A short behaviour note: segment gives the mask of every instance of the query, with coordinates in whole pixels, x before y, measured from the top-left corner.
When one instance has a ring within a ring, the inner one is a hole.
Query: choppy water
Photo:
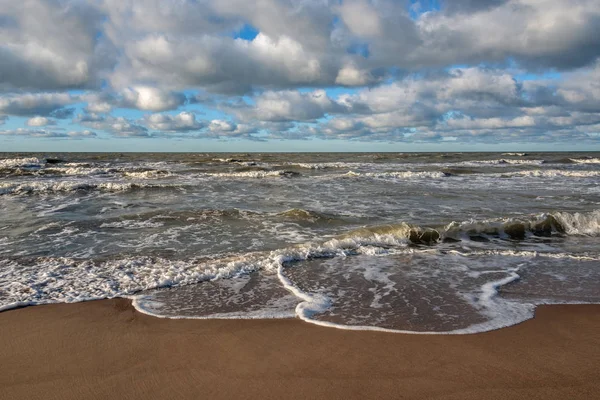
[[[316,324],[356,329],[382,329],[399,331],[464,333],[485,331],[517,323],[532,317],[535,305],[551,303],[600,303],[600,153],[516,153],[242,154],[0,154],[0,310],[25,305],[131,296],[139,311],[170,318],[300,318]]]

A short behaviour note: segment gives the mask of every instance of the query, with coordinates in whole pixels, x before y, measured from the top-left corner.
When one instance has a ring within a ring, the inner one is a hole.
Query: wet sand
[[[296,320],[226,321],[220,320],[170,320],[154,318],[135,312],[128,300],[117,299],[81,303],[31,307],[0,313],[0,366],[0,399],[319,399],[594,399],[600,392],[600,305],[543,306],[537,309],[536,318],[516,326],[486,333],[462,336],[432,336],[350,331],[319,327]]]

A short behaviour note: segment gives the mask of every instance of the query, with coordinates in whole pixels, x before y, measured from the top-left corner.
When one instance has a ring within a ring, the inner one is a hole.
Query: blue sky
[[[572,5],[559,0],[496,0],[416,1],[368,0],[304,1],[270,0],[253,5],[241,0],[164,1],[102,0],[35,0],[36,7],[25,8],[14,2],[1,0],[0,30],[0,151],[395,151],[600,150],[600,74],[598,24],[600,13],[599,0],[584,0]]]

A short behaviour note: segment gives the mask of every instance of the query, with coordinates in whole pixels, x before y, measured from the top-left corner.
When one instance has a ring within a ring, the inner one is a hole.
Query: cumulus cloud
[[[342,20],[352,33],[358,36],[367,37],[377,37],[381,35],[383,30],[380,16],[373,4],[365,0],[349,0],[343,2],[339,9]]]
[[[230,121],[216,119],[211,121],[208,127],[208,131],[203,134],[203,137],[226,138],[243,138],[251,140],[260,140],[255,134],[258,133],[259,127],[256,125],[241,123],[237,124]]]
[[[265,92],[254,98],[254,104],[240,107],[232,110],[244,121],[255,120],[276,122],[281,121],[309,121],[318,119],[323,117],[330,112],[342,111],[344,107],[336,102],[329,98],[324,90],[316,90],[308,93],[303,93],[296,91]]]
[[[122,117],[118,117],[106,122],[104,129],[111,133],[115,136],[122,137],[149,137],[148,129],[143,126],[134,123]]]
[[[304,136],[347,139],[403,141],[407,140],[430,141],[451,139],[455,141],[492,140],[515,140],[514,135],[518,133],[526,140],[546,134],[549,140],[563,140],[567,137],[565,130],[570,127],[574,133],[592,139],[590,127],[598,125],[600,116],[600,93],[596,85],[590,84],[598,72],[595,67],[568,76],[565,80],[542,86],[546,91],[542,97],[538,92],[538,84],[522,84],[506,71],[481,68],[457,68],[444,73],[425,76],[410,76],[402,80],[332,99],[321,93],[324,97],[315,97],[315,93],[281,92],[271,92],[258,96],[249,108],[237,112],[242,118],[266,121],[314,121],[327,115],[331,117],[315,125],[302,127]]]
[[[53,120],[46,117],[37,116],[27,120],[26,125],[32,127],[41,127],[51,125],[55,125],[56,123],[57,122]]]
[[[335,84],[346,86],[364,86],[373,82],[374,82],[374,78],[368,70],[360,70],[354,65],[348,65],[342,67],[338,72],[338,74],[335,80]]]
[[[121,137],[149,137],[148,130],[146,127],[128,119],[123,117],[106,116],[92,113],[93,114],[86,114],[78,115],[74,122],[92,129],[106,132],[114,136]]]
[[[153,114],[145,117],[143,122],[149,129],[164,132],[187,132],[200,130],[204,125],[197,120],[195,114],[191,112],[182,112],[176,115],[160,114]]]
[[[24,94],[11,94],[0,97],[0,114],[19,116],[53,116],[57,118],[67,118],[72,114],[72,110],[65,107],[76,102],[77,98],[67,93],[26,93]]]
[[[177,108],[185,103],[186,99],[184,95],[160,89],[155,87],[143,86],[138,86],[134,87],[128,88],[122,92],[122,99],[121,106],[128,108],[136,108],[140,110],[159,112],[162,111],[172,110]]]
[[[0,28],[0,88],[15,89],[50,90],[90,87],[98,84],[102,71],[114,65],[116,54],[111,43],[97,33],[102,31],[104,16],[95,2],[52,0],[26,0],[17,2],[10,0],[0,0],[0,7],[5,21]]]
[[[104,132],[114,136],[151,137],[169,133],[185,133],[189,136],[294,139],[316,137],[362,140],[437,141],[549,140],[566,140],[569,134],[580,140],[597,140],[600,108],[600,0],[578,0],[567,4],[562,0],[446,0],[433,10],[429,1],[364,0],[264,0],[258,3],[241,0],[24,0],[20,2],[0,0],[0,124],[12,117],[25,117],[30,128],[50,127],[59,119],[73,118],[73,137],[86,138]],[[70,136],[60,130],[24,129],[21,134],[32,137]],[[201,122],[197,116],[208,108],[211,122]],[[256,35],[238,37],[242,28],[256,31]]]
[[[149,82],[156,85],[167,85],[180,88],[189,87],[201,87],[211,91],[230,93],[243,93],[260,86],[296,86],[317,84],[322,85],[331,80],[336,71],[323,65],[318,57],[308,52],[296,39],[285,36],[273,38],[261,33],[252,41],[216,36],[187,37],[175,40],[163,35],[153,35],[124,45],[128,57],[112,75],[111,80],[114,86],[120,87],[136,81]]]

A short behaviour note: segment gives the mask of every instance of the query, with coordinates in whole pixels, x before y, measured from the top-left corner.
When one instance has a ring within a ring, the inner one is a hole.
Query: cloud
[[[409,58],[420,65],[446,65],[454,63],[503,62],[510,58],[524,66],[535,69],[546,67],[562,69],[569,69],[588,65],[596,59],[600,53],[600,8],[597,0],[582,0],[565,6],[562,0],[513,0],[502,2],[492,2],[496,6],[473,9],[468,7],[459,13],[427,13],[417,23],[422,43]]]
[[[339,9],[341,18],[350,31],[357,36],[366,37],[377,37],[381,35],[383,30],[382,23],[377,11],[371,3],[365,0],[348,0],[343,2]]]
[[[149,129],[164,132],[187,132],[200,130],[204,125],[197,120],[195,114],[191,112],[182,112],[176,115],[160,114],[153,114],[145,117],[143,122]]]
[[[23,2],[17,2],[10,0],[0,0],[0,8],[6,23],[2,24],[0,33],[0,88],[11,89],[50,90],[90,87],[97,85],[102,72],[113,66],[116,54],[111,43],[102,35],[97,34],[102,31],[103,15],[94,2],[51,0],[27,0]]]
[[[245,121],[255,120],[276,122],[287,121],[312,121],[323,117],[330,112],[339,112],[343,110],[343,106],[330,99],[324,90],[316,90],[311,92],[305,93],[294,91],[265,92],[255,97],[253,105],[246,105],[232,110],[241,119]]]
[[[368,70],[359,70],[356,66],[352,65],[343,66],[339,71],[335,81],[336,84],[346,86],[364,86],[374,82],[374,78]]]
[[[95,132],[87,130],[82,130],[84,131],[71,131],[66,134],[71,138],[75,139],[94,138],[98,136]]]
[[[37,116],[27,120],[26,125],[32,127],[41,127],[51,125],[55,125],[56,123],[57,122],[53,120],[46,117]]]
[[[97,114],[87,114],[78,115],[74,122],[92,129],[106,132],[114,136],[121,137],[149,137],[148,128],[123,117],[106,116]]]
[[[244,123],[237,124],[230,121],[216,119],[211,121],[208,127],[208,131],[202,136],[204,137],[225,138],[223,137],[234,138],[244,138],[252,140],[256,140],[258,139],[255,135],[259,130],[258,126],[250,124],[242,124]]]
[[[176,109],[185,103],[186,97],[181,94],[159,89],[154,87],[144,86],[137,86],[135,87],[127,88],[122,93],[122,99],[120,103],[121,106],[127,108],[135,108],[141,110],[158,112]],[[100,105],[96,104],[96,109],[98,109]]]
[[[120,137],[149,137],[148,129],[143,126],[134,123],[122,117],[118,117],[106,122],[104,126],[104,129],[115,136]]]
[[[26,93],[24,94],[15,94],[0,96],[0,114],[29,117],[38,116],[53,116],[57,118],[67,118],[72,114],[71,110],[64,107],[76,102],[78,98],[67,93]]]
[[[150,137],[179,133],[200,137],[262,139],[340,138],[349,140],[481,142],[542,140],[597,140],[600,110],[600,0],[578,0],[567,4],[562,0],[444,0],[434,10],[429,1],[363,0],[263,0],[259,3],[242,0],[25,0],[21,2],[0,0],[0,125],[12,117],[23,117],[31,129],[4,131],[34,137],[65,137],[70,135],[58,129],[45,129],[60,120],[73,118],[73,136],[83,138],[105,133],[113,136]],[[256,37],[237,37],[243,27],[256,30]],[[210,116],[206,122],[198,120],[203,113]]]
[[[179,88],[190,87],[201,87],[213,92],[232,93],[243,93],[260,86],[281,86],[322,85],[332,80],[336,72],[335,68],[326,69],[317,56],[310,53],[295,39],[284,36],[273,38],[261,33],[252,41],[216,36],[185,37],[176,40],[163,35],[152,35],[137,41],[124,44],[127,58],[111,76],[111,81],[115,87],[121,87],[139,81]]]
[[[19,128],[14,130],[0,130],[0,136],[13,136],[37,138],[43,138],[74,139],[93,138],[97,137],[96,133],[88,130],[80,131],[70,131],[66,133],[58,130],[34,129],[29,129]]]

